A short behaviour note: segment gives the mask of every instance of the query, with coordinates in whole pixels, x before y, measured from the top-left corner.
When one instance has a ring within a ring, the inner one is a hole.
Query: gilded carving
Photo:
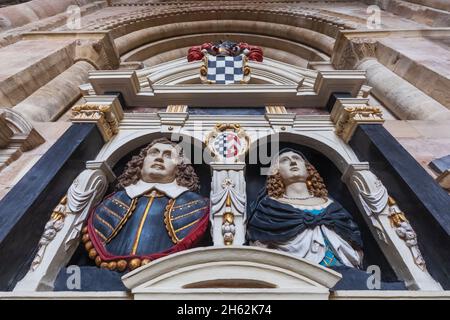
[[[340,115],[338,116],[336,124],[336,134],[340,137],[347,143],[351,138],[358,124],[379,123],[384,123],[382,112],[379,107],[368,106],[364,106],[350,107],[348,106],[343,108]]]
[[[389,218],[391,225],[395,230],[398,237],[402,239],[411,252],[413,259],[415,263],[421,270],[426,271],[426,264],[424,259],[418,246],[417,235],[403,212],[401,211],[396,202],[392,197],[389,197],[388,206],[389,204]]]
[[[47,223],[45,227],[43,235],[42,235],[38,245],[38,251],[31,265],[30,271],[35,271],[41,263],[48,245],[55,238],[57,234],[64,226],[64,221],[67,214],[69,212],[67,206],[67,196],[64,196],[61,200],[59,204],[54,209],[50,219]]]
[[[110,140],[113,136],[117,134],[119,130],[119,122],[112,110],[112,107],[108,105],[95,105],[86,104],[82,105],[78,105],[72,108],[72,116],[71,120],[75,123],[90,123],[88,122],[96,123],[103,137],[106,142]]]

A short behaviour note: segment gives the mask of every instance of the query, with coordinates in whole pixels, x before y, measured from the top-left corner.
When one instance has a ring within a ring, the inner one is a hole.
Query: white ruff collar
[[[140,180],[138,182],[132,185],[125,187],[125,191],[130,198],[134,198],[142,195],[153,189],[157,190],[164,193],[171,198],[175,198],[184,192],[189,190],[188,188],[181,186],[177,184],[176,180],[170,183],[150,183]]]

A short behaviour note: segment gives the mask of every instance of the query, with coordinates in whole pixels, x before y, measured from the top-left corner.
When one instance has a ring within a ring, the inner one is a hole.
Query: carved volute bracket
[[[397,275],[399,279],[403,280],[408,288],[414,290],[442,290],[440,284],[433,279],[426,269],[426,265],[418,247],[417,236],[406,218],[406,213],[403,213],[393,198],[389,197],[388,191],[381,181],[370,171],[368,163],[357,163],[349,166],[342,178],[349,188],[365,220],[378,243],[382,251]]]
[[[82,228],[90,209],[100,201],[104,195],[108,186],[108,181],[104,172],[98,169],[92,170],[87,168],[75,179],[66,194],[52,212],[50,219],[47,223],[38,245],[38,250],[29,271],[23,279],[15,287],[14,291],[35,291],[52,290],[54,282],[60,270],[67,264],[79,245]]]

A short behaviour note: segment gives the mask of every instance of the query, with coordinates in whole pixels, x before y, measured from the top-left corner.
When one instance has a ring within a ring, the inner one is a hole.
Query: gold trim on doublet
[[[141,235],[143,227],[148,215],[148,213],[152,205],[155,198],[155,196],[150,196],[146,207],[143,215],[141,219],[132,249],[131,255],[135,255],[137,251]]]
[[[116,228],[107,239],[106,238],[105,244],[109,243],[117,234],[121,229],[131,215],[133,213],[136,206],[137,200],[137,198],[133,198],[131,203],[130,206],[127,211],[123,218],[119,223]]]
[[[170,199],[166,207],[164,214],[164,222],[169,235],[173,243],[176,244],[180,241],[177,237],[175,233],[175,231],[172,224],[171,213],[175,203],[175,199]]]

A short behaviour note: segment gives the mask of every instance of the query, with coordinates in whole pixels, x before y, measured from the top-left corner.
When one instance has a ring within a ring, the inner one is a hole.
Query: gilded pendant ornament
[[[402,239],[410,250],[413,257],[415,263],[421,270],[426,271],[426,266],[425,261],[422,255],[418,246],[417,234],[416,234],[411,225],[405,216],[405,214],[401,211],[396,202],[392,197],[389,197],[388,203],[389,207],[389,218],[391,225],[395,230],[398,237]]]

